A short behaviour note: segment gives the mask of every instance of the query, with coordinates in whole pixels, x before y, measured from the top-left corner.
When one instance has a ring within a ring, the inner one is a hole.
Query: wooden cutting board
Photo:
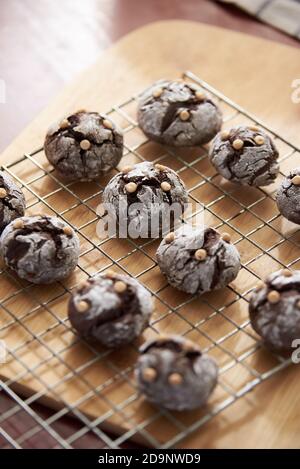
[[[164,77],[176,78],[185,70],[191,70],[223,93],[261,119],[299,147],[300,143],[299,123],[300,119],[300,106],[291,102],[292,81],[300,76],[300,54],[299,50],[264,40],[197,23],[182,21],[167,21],[149,25],[131,33],[105,52],[94,65],[77,77],[22,133],[2,154],[1,161],[5,165],[19,158],[23,154],[38,148],[42,145],[45,133],[50,123],[66,113],[78,108],[106,111],[113,105],[123,101],[157,79]],[[299,447],[300,427],[300,393],[299,370],[294,367],[283,372],[256,388],[251,394],[237,402],[221,414],[215,417],[199,431],[186,438],[179,446],[196,448],[245,447]],[[31,92],[34,100],[34,83]],[[15,310],[20,312],[22,303]],[[68,358],[73,364],[73,357]],[[56,341],[55,335],[51,340]],[[26,384],[30,387],[30,380]]]

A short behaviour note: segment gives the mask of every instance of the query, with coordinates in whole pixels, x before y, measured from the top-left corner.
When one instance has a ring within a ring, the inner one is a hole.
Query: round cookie
[[[199,88],[187,83],[176,81],[161,80],[155,83],[143,93],[140,99],[138,109],[138,123],[141,128],[148,138],[167,145],[176,146],[191,146],[204,144],[210,141],[220,129],[222,124],[222,114],[219,108],[211,98]]]
[[[79,253],[79,240],[73,229],[64,222],[56,217],[40,216],[23,217],[19,218],[8,225],[3,232],[0,239],[1,250],[5,263],[22,278],[36,284],[48,284],[65,278],[74,270],[77,264]]]
[[[192,342],[180,336],[174,336],[166,337],[162,337],[148,342],[143,345],[140,350],[140,356],[137,362],[135,370],[135,374],[139,391],[144,394],[149,401],[167,409],[180,411],[197,408],[205,404],[217,383],[218,373],[218,367],[214,360],[208,356],[202,354],[198,346]]]
[[[253,292],[249,304],[249,312],[252,327],[262,338],[267,346],[272,350],[280,352],[291,352],[293,339],[300,339],[300,271],[291,271],[284,269],[273,273],[266,278],[265,283],[261,282]]]
[[[190,227],[183,227],[176,231],[168,234],[162,241],[157,251],[156,255],[157,261],[161,271],[166,277],[170,285],[178,289],[187,293],[200,295],[206,292],[223,288],[236,278],[240,269],[240,257],[238,251],[234,245],[230,243],[230,237],[227,233],[219,234],[215,229],[207,227],[195,230]]]
[[[24,215],[25,211],[25,199],[22,191],[8,175],[4,172],[0,170],[0,234],[9,223],[15,219]]]
[[[151,294],[136,280],[130,277],[109,272],[108,273],[91,278],[81,284],[72,295],[69,302],[68,311],[70,321],[73,327],[84,337],[88,339],[93,339],[107,347],[113,348],[125,345],[135,340],[149,324],[150,317],[153,309],[153,303]]]
[[[276,178],[279,172],[278,157],[278,152],[272,139],[261,129],[255,126],[240,126],[232,129],[222,131],[217,134],[210,146],[209,155],[210,160],[218,172],[226,179],[243,185],[258,186],[265,186],[271,184]]]
[[[300,168],[295,168],[297,169],[292,170],[288,176],[283,180],[279,189],[276,196],[277,205],[280,212],[284,217],[293,222],[300,225]]]
[[[167,232],[180,217],[183,213],[188,199],[188,195],[184,184],[176,173],[171,169],[167,167],[149,162],[143,162],[130,167],[126,168],[110,180],[103,193],[103,200],[105,208],[112,219],[116,219],[120,237],[145,238],[151,237],[155,238],[160,236],[162,232]]]
[[[117,166],[122,156],[123,148],[123,136],[111,121],[96,112],[78,111],[52,126],[47,133],[44,145],[45,154],[60,176],[66,180],[72,181],[81,180],[92,180],[98,178]]]

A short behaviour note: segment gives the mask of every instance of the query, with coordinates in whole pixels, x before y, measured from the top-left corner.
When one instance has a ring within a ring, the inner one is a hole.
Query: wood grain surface
[[[45,132],[51,122],[68,112],[78,108],[105,111],[115,104],[121,102],[153,81],[162,77],[177,77],[185,70],[190,69],[229,97],[255,114],[296,145],[300,145],[299,124],[300,106],[291,102],[291,82],[300,75],[298,50],[221,29],[185,21],[170,21],[152,24],[130,34],[104,53],[97,63],[84,72],[55,99],[4,152],[1,157],[6,164],[17,159],[24,153],[39,148],[42,144]],[[236,403],[220,415],[214,418],[198,432],[188,437],[180,447],[299,447],[299,424],[300,409],[299,386],[299,370],[295,367],[284,372],[262,385],[247,397]],[[288,258],[295,260],[297,256],[290,246],[274,252],[282,262],[291,262]],[[181,331],[180,321],[172,321],[161,324],[160,331]],[[65,372],[62,368],[53,366],[48,372],[50,382]],[[58,391],[71,402],[78,394],[65,387]],[[149,413],[149,408],[139,402],[134,409],[141,418]],[[244,217],[239,220],[239,228],[249,232],[252,221]],[[260,264],[257,268],[259,275],[272,270],[271,259],[269,265]],[[79,357],[75,352],[66,358],[73,367]],[[126,383],[120,383],[115,398],[120,399],[119,392],[126,393]],[[48,340],[59,346],[63,339],[54,334]],[[160,435],[162,439],[169,438],[174,429],[164,426],[165,435]],[[34,323],[37,330],[44,328],[45,317]],[[126,266],[134,273],[136,262],[132,258]],[[80,276],[77,272],[69,282],[69,287],[78,281]],[[17,316],[22,313],[22,303],[14,305]],[[34,351],[27,350],[29,360],[38,359]],[[60,212],[62,199],[58,197],[53,201]],[[10,341],[19,340],[19,332],[16,326],[16,336],[10,335]],[[239,289],[247,279],[243,277],[234,286]],[[48,290],[36,290],[36,294],[44,298]],[[30,177],[30,169],[24,168],[22,178]],[[100,268],[96,261],[89,259],[93,270]],[[212,187],[208,186],[201,199],[209,196]],[[78,213],[72,220],[74,224],[85,213]],[[28,374],[28,386],[37,385]],[[192,187],[193,182],[187,174],[185,182]],[[44,169],[49,169],[43,157],[40,162]],[[268,236],[261,234],[260,243],[266,242]],[[10,372],[19,372],[12,362]],[[181,298],[173,292],[175,302]],[[90,412],[94,405],[82,410]],[[124,424],[116,419],[115,425]],[[262,206],[260,210],[263,214],[266,208]],[[58,314],[63,314],[58,304]],[[115,357],[121,367],[120,357]],[[131,162],[133,155],[126,155]],[[289,169],[286,163],[282,170]],[[238,376],[232,376],[234,383]],[[79,394],[80,389],[74,380]],[[222,301],[221,294],[217,300]]]

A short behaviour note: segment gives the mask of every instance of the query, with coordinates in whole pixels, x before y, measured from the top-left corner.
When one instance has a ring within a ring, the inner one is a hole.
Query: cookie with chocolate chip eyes
[[[300,168],[295,168],[297,169],[292,170],[288,176],[283,180],[279,189],[276,196],[277,205],[280,212],[284,217],[293,222],[300,225]]]
[[[60,176],[66,180],[74,181],[79,180],[92,180],[98,178],[117,166],[122,156],[123,150],[123,136],[112,122],[96,112],[88,112],[81,110],[69,116],[52,126],[47,133],[44,145],[45,154],[49,161],[54,167]]]
[[[289,352],[293,349],[292,344],[294,340],[300,338],[300,271],[291,271],[287,269],[283,269],[273,273],[266,278],[265,282],[260,282],[250,298],[249,309],[250,318],[252,327],[262,338],[267,346],[272,350],[280,352]]]
[[[181,81],[172,81],[162,80],[157,82],[145,91],[140,98],[138,109],[138,121],[139,125],[148,138],[167,145],[176,146],[191,146],[204,144],[210,141],[220,129],[222,124],[222,113],[214,101],[204,92],[200,88]]]
[[[25,198],[22,191],[9,176],[4,172],[0,170],[0,234],[9,223],[15,219],[24,215],[25,211]]]
[[[230,237],[228,233],[219,234],[215,229],[207,227],[195,230],[187,227],[183,227],[176,231],[170,233],[164,238],[159,247],[156,254],[157,261],[161,271],[166,277],[170,285],[178,289],[187,293],[200,295],[206,292],[223,288],[236,278],[240,269],[240,257],[237,249],[230,241]]]
[[[107,273],[93,277],[82,283],[72,295],[69,302],[68,311],[70,321],[73,326],[81,335],[87,339],[92,339],[107,347],[113,348],[125,345],[137,338],[148,325],[153,308],[152,295],[137,280],[125,275],[121,275],[108,271]]]
[[[180,336],[161,336],[154,340],[148,342],[143,345],[140,350],[140,356],[137,362],[135,370],[135,374],[139,391],[144,394],[149,401],[167,409],[180,411],[197,408],[205,404],[217,384],[218,372],[218,367],[214,360],[208,356],[202,354],[198,346],[194,343]]]
[[[16,272],[19,277],[35,284],[48,284],[66,278],[75,268],[77,264],[80,250],[78,237],[72,228],[59,218],[45,215],[46,216],[37,215],[39,216],[21,217],[15,220],[8,225],[3,232],[0,239],[0,246],[2,255],[7,266]]]
[[[218,133],[211,144],[209,152],[209,157],[211,162],[219,173],[226,179],[243,185],[258,186],[265,186],[271,184],[276,178],[279,172],[278,157],[278,152],[272,139],[261,129],[255,126],[240,126],[229,130],[225,130]]]
[[[188,199],[188,195],[184,184],[176,173],[171,169],[160,164],[154,164],[150,162],[144,162],[126,168],[120,173],[113,177],[106,187],[103,194],[103,202],[109,216],[116,221],[119,228],[119,235],[123,236],[125,232],[127,236],[134,238],[157,238],[164,232],[168,232],[170,229],[183,213]]]

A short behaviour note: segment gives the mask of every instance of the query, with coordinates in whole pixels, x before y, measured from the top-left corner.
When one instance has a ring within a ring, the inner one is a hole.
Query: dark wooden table
[[[233,7],[225,6],[209,0],[111,0],[43,0],[0,0],[0,79],[4,80],[6,85],[6,102],[0,105],[0,150],[4,149],[12,140],[74,75],[82,69],[93,62],[100,52],[126,33],[147,23],[159,20],[176,18],[196,20],[256,35],[298,47],[300,43],[278,31],[253,19]],[[11,436],[17,438],[34,425],[33,419],[21,410],[5,422],[4,428]],[[45,432],[41,431],[25,443],[27,447],[55,447],[55,441]],[[78,430],[78,424],[71,419],[62,419],[54,425],[55,430],[63,436],[69,435]],[[102,447],[102,442],[90,434],[78,441],[78,447]],[[0,415],[16,404],[5,395],[0,394]],[[34,410],[43,418],[49,417],[52,411],[37,405]],[[0,448],[6,445],[5,441],[0,437]]]

